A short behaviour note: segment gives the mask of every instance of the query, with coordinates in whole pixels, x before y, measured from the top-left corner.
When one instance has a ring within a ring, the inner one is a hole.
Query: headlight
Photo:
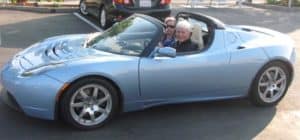
[[[36,42],[38,43],[35,43],[29,46],[25,49],[21,51],[15,55],[14,56],[13,58],[19,57],[20,56],[30,51],[30,50],[37,49],[35,48],[40,47],[41,43],[40,42]]]
[[[38,66],[27,70],[22,73],[21,76],[27,77],[30,76],[42,73],[51,69],[59,67],[65,64],[61,62],[57,62],[59,63],[52,63],[45,65]]]

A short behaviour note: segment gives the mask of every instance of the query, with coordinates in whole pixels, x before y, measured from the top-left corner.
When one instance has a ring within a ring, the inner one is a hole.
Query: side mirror
[[[158,56],[174,57],[176,57],[176,49],[169,47],[165,47],[161,48],[158,48],[157,52]]]

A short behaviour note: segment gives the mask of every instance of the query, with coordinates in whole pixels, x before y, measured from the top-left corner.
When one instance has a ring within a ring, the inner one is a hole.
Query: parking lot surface
[[[284,12],[249,8],[237,9],[214,9],[173,9],[173,15],[180,11],[188,11],[201,12],[218,18],[224,21],[228,24],[242,24],[260,26],[274,29],[287,34],[295,40],[296,48],[298,54],[297,58],[295,75],[293,83],[284,99],[276,107],[262,108],[253,107],[246,99],[212,102],[198,103],[175,105],[170,105],[152,108],[136,112],[125,113],[118,116],[110,123],[103,127],[92,131],[78,131],[60,121],[46,121],[28,117],[9,108],[0,101],[0,139],[7,140],[13,140],[17,139],[28,140],[53,139],[66,139],[79,140],[86,139],[90,140],[95,139],[131,140],[135,139],[148,140],[175,140],[224,139],[232,140],[237,139],[285,139],[289,140],[300,139],[300,93],[300,78],[299,74],[300,68],[299,60],[300,52],[300,13]],[[11,57],[17,52],[25,48],[30,44],[48,37],[64,34],[85,33],[95,32],[96,30],[72,14],[41,14],[26,12],[0,10],[0,33],[1,37],[0,52],[0,67]],[[96,19],[91,21],[96,23]]]

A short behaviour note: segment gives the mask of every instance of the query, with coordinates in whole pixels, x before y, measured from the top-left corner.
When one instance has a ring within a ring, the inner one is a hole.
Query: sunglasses
[[[169,28],[167,27],[171,28],[175,28],[175,26],[173,25],[166,25],[166,28]]]

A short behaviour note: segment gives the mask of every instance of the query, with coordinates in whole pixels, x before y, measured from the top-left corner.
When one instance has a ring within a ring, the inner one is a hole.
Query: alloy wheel
[[[83,0],[80,4],[80,11],[83,15],[87,15],[88,13],[86,10],[86,5],[84,1]]]
[[[263,101],[267,103],[271,103],[275,102],[280,99],[283,95],[287,86],[287,76],[285,72],[282,68],[277,66],[273,66],[265,70],[259,79],[258,86],[258,90],[259,96],[261,99]]]
[[[82,125],[87,126],[91,126],[96,125],[101,123],[107,119],[112,110],[112,98],[109,92],[109,90],[104,87],[100,85],[94,84],[89,84],[78,89],[72,97],[71,96],[70,107],[71,115],[76,122]]]

